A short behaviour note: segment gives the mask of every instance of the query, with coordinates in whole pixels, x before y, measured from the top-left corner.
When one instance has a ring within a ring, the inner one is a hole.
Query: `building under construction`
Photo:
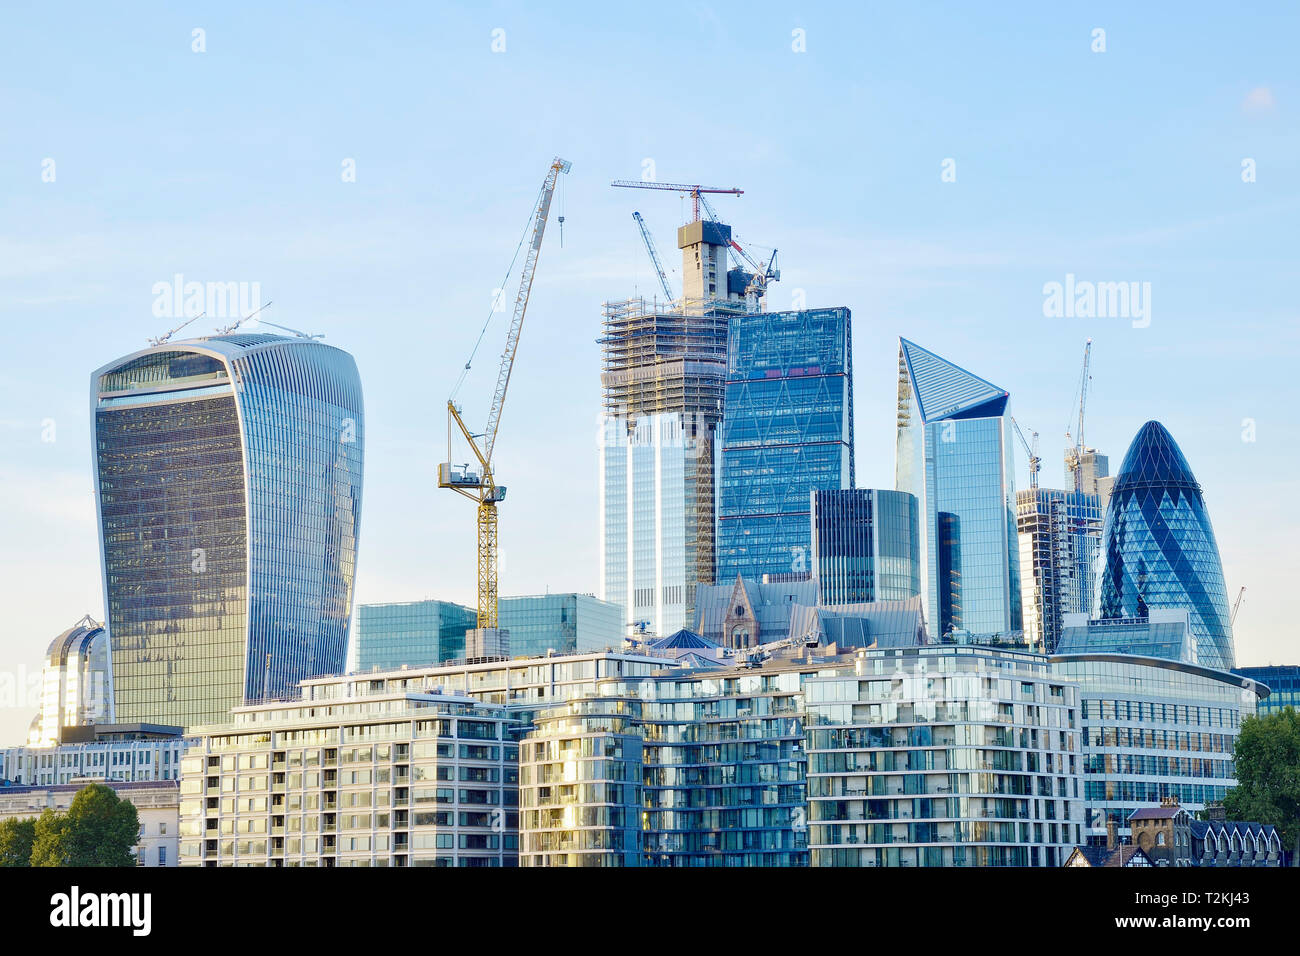
[[[1095,585],[1095,563],[1100,545],[1104,513],[1097,494],[1041,488],[1018,490],[1016,497],[1016,519],[1020,556],[1023,626],[1027,640],[1047,653],[1055,652],[1061,633],[1063,614],[1089,612]]]
[[[677,238],[682,254],[683,291],[674,297],[640,215],[636,216],[665,296],[605,302],[601,335],[603,408],[600,461],[600,598],[624,606],[629,626],[666,636],[694,621],[696,586],[713,584],[715,568],[715,458],[725,390],[729,317],[765,306],[765,284],[773,269],[727,269],[729,249],[734,248],[730,227],[718,221],[705,200],[704,207],[714,218],[694,221],[679,228]]]

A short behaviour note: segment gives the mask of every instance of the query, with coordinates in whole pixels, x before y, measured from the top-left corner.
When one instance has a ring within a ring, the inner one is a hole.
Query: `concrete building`
[[[859,652],[853,668],[811,677],[805,684],[808,735],[807,768],[809,844],[812,866],[870,867],[1061,866],[1080,839],[1084,821],[1080,750],[1078,687],[1055,674],[1041,656],[982,647],[932,647],[904,650]]]
[[[343,677],[305,686],[301,699],[235,708],[229,724],[199,728],[199,741],[184,757],[181,790],[181,864],[191,866],[513,866],[516,860],[517,755],[511,719],[501,706],[483,704],[461,694],[385,689],[383,680]]]
[[[115,783],[141,783],[179,779],[181,757],[190,740],[182,736],[181,728],[146,724],[102,724],[63,728],[61,743],[52,746],[0,748],[0,781],[22,786],[55,787],[78,781]]]
[[[175,779],[145,782],[127,782],[113,781],[108,783],[119,798],[130,801],[136,807],[140,825],[137,843],[133,851],[138,865],[150,867],[173,867],[178,865],[179,805],[179,783]],[[0,787],[0,819],[25,819],[39,816],[47,809],[66,812],[77,792],[90,783],[103,783],[103,779],[85,779],[77,782],[43,786]]]
[[[918,510],[916,498],[909,493],[875,489],[827,489],[811,491],[811,575],[819,584],[818,603],[828,605],[907,600],[921,593]]]
[[[364,423],[360,380],[351,355],[307,338],[238,333],[155,345],[112,362],[92,373],[90,394],[94,474],[107,626],[111,640],[115,719],[126,722],[155,721],[184,726],[223,718],[234,704],[289,693],[299,678],[344,670],[360,520]]]

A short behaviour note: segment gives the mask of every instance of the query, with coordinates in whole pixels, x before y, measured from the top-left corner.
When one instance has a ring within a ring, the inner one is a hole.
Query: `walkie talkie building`
[[[360,522],[364,431],[361,383],[351,355],[313,340],[265,334],[236,334],[158,345],[110,363],[92,374],[91,399],[95,478],[107,625],[111,644],[116,719],[126,722],[143,721],[183,726],[224,720],[231,707],[289,693],[300,679],[344,670]]]

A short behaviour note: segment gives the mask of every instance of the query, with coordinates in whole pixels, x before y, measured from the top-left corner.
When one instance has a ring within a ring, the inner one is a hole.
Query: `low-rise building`
[[[512,866],[517,858],[517,748],[512,719],[501,706],[481,703],[462,694],[385,688],[383,680],[343,677],[313,681],[300,699],[234,708],[230,724],[196,728],[199,740],[183,760],[180,854],[183,866]]]
[[[175,780],[180,776],[181,760],[187,741],[179,727],[136,723],[71,726],[60,728],[63,743],[47,746],[0,748],[0,780],[17,785],[46,787],[71,783],[75,780],[92,780],[109,783],[128,783]]]
[[[178,865],[179,805],[179,784],[176,779],[147,782],[107,782],[119,797],[136,805],[139,821],[138,842],[133,850],[138,866],[163,867]],[[22,819],[38,817],[47,809],[66,811],[79,791],[89,784],[106,782],[100,779],[87,779],[47,786],[20,786],[0,787],[0,819]]]
[[[1113,846],[1121,842],[1131,814],[1142,807],[1159,808],[1167,798],[1194,812],[1223,799],[1228,789],[1236,785],[1234,751],[1242,720],[1255,714],[1258,699],[1268,690],[1249,678],[1180,661],[1111,653],[1057,655],[1050,659],[1056,673],[1080,686],[1082,718],[1084,795],[1088,816],[1084,843]]]
[[[928,648],[859,653],[853,667],[810,678],[805,685],[808,732],[808,818],[811,861],[814,866],[1061,866],[1080,839],[1084,821],[1081,782],[1080,710],[1077,686],[1055,674],[1042,656],[982,647]]]

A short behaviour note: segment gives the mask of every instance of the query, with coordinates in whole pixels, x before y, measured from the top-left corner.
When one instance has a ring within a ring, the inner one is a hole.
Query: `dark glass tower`
[[[1226,590],[1216,541],[1200,489],[1186,460],[1170,433],[1159,423],[1151,420],[1140,429],[1115,477],[1102,534],[1101,570],[1094,616],[1105,619],[1145,617],[1149,608],[1187,608],[1196,649],[1198,664],[1227,671],[1235,664]]]
[[[876,489],[830,489],[811,492],[812,572],[818,584],[820,604],[838,605],[868,602],[905,600],[920,594],[919,528],[917,499],[909,493]]]
[[[359,377],[351,355],[311,340],[262,334],[237,334],[155,346],[109,364],[93,374],[91,384],[94,460],[107,618],[113,661],[116,719],[187,726],[224,719],[231,706],[288,693],[301,678],[343,671],[353,590],[362,489],[363,411]]]
[[[727,373],[719,472],[717,544],[717,581],[730,584],[738,576],[758,579],[763,575],[811,572],[810,493],[814,490],[854,487],[850,311],[845,308],[735,315],[729,327]]]

